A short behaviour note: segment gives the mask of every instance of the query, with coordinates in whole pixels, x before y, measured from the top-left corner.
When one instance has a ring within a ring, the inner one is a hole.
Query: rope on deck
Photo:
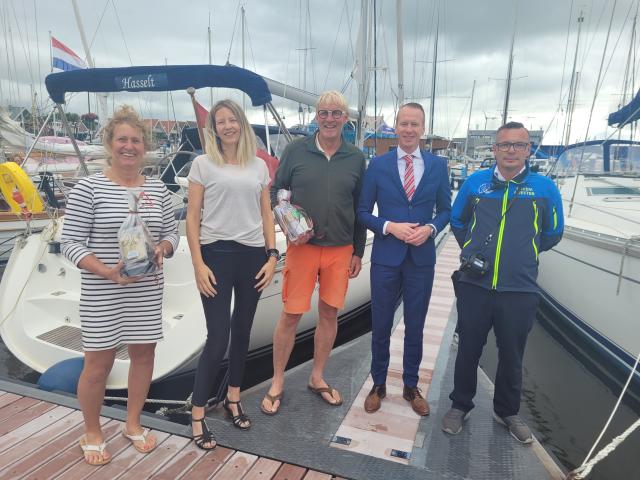
[[[619,445],[634,431],[640,426],[640,418],[635,422],[620,435],[616,437],[607,445],[603,448],[590,460],[589,459],[604,434],[608,428],[614,416],[629,385],[635,374],[636,369],[640,361],[640,353],[639,353],[625,385],[604,427],[582,464],[577,468],[568,474],[567,480],[581,480],[587,477],[595,465],[610,454]]]

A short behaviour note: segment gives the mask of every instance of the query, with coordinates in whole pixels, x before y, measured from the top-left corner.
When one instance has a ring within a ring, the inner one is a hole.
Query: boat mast
[[[370,21],[369,4],[369,0],[361,0],[361,10],[359,30],[357,45],[357,58],[356,79],[358,86],[358,117],[356,133],[356,145],[362,149],[364,141],[364,126],[365,120],[368,89],[368,59],[367,55],[369,44],[369,25]]]
[[[570,137],[572,122],[572,117],[575,106],[575,99],[579,76],[579,72],[576,71],[582,23],[584,22],[583,12],[581,11],[577,19],[578,25],[578,30],[571,78],[569,88],[566,111],[567,115],[565,126],[564,145],[565,147],[570,144]]]
[[[504,103],[502,118],[502,123],[503,125],[507,123],[508,112],[510,96],[511,84],[512,79],[513,59],[513,54],[515,39],[516,28],[517,18],[517,11],[516,13],[516,17],[514,20],[514,24],[511,43],[510,50],[508,68],[507,72],[506,87]]]
[[[464,153],[465,157],[468,156],[468,145],[470,126],[472,112],[473,106],[475,88],[476,84],[476,80],[474,79],[472,88],[470,104],[469,111],[468,123],[467,128],[467,132],[465,142]],[[465,165],[467,163],[465,158]]]
[[[209,11],[209,20],[207,33],[208,39],[208,55],[209,65],[212,65],[212,41],[211,18],[211,14]],[[210,103],[209,107],[213,106],[213,88],[210,87],[209,92]]]
[[[404,104],[404,80],[403,57],[403,49],[402,26],[402,0],[396,0],[397,34],[397,47],[398,69],[398,109]]]
[[[434,40],[434,50],[432,70],[432,79],[431,100],[430,105],[429,124],[428,133],[429,137],[433,137],[434,118],[435,104],[437,63],[438,42],[439,30],[439,12],[438,10],[437,15],[436,32]],[[432,145],[433,139],[431,139],[431,147]]]
[[[72,0],[73,9],[84,50],[87,63],[91,69],[95,67],[82,22],[78,5],[76,0]],[[98,95],[98,110],[99,124],[105,124],[107,117],[107,95],[103,93]]]
[[[242,31],[241,40],[242,62],[242,68],[245,69],[245,10],[243,5],[241,8],[241,33]],[[246,95],[243,95],[243,111],[246,111]]]

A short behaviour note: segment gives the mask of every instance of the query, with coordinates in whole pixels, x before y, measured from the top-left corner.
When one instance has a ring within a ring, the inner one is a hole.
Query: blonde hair
[[[148,128],[133,107],[127,105],[123,105],[114,112],[113,116],[108,122],[104,128],[103,133],[103,145],[108,153],[107,161],[110,166],[111,162],[111,156],[112,154],[111,145],[116,127],[122,124],[126,124],[138,130],[142,133],[143,141],[145,152],[149,150],[151,145],[150,138],[150,134]]]
[[[316,112],[320,107],[320,105],[325,104],[334,104],[339,105],[344,112],[348,114],[348,107],[346,99],[339,91],[334,90],[330,90],[321,93],[316,103]]]
[[[216,113],[222,108],[227,108],[233,113],[240,126],[240,136],[237,151],[237,159],[242,168],[255,159],[256,155],[256,141],[254,132],[246,116],[240,106],[230,99],[225,99],[217,102],[211,109],[207,117],[204,134],[206,144],[205,147],[206,154],[219,166],[223,166],[225,162],[222,153],[220,140],[216,134],[215,117]]]

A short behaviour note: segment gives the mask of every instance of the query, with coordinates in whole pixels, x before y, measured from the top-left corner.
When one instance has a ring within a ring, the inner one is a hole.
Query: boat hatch
[[[587,189],[588,195],[593,196],[615,195],[634,196],[640,196],[640,187],[614,186],[608,186],[604,187],[588,187]]]
[[[43,341],[56,346],[72,350],[83,354],[81,329],[77,327],[67,325],[63,325],[40,335],[36,338]],[[116,359],[125,360],[129,360],[127,345],[119,345],[116,350]]]

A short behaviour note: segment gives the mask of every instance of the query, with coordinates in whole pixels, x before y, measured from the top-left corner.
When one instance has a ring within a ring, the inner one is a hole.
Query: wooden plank
[[[20,396],[12,393],[4,393],[0,398],[0,408],[2,408],[19,399],[23,397]]]
[[[259,458],[252,467],[243,479],[244,480],[269,480],[273,477],[283,463],[277,461],[265,458]]]
[[[258,458],[256,455],[249,454],[244,452],[237,451],[212,478],[216,480],[236,480],[242,478],[251,468]]]
[[[118,478],[129,470],[146,456],[154,453],[144,454],[138,452],[131,444],[117,456],[116,455],[110,463],[100,468],[91,478],[93,480],[112,480]],[[163,442],[169,435],[167,433],[154,430],[153,432],[156,436],[159,444]]]
[[[66,415],[56,420],[50,425],[31,433],[27,435],[23,432],[30,430],[33,424],[38,424],[40,419],[47,416],[42,415],[37,419],[6,435],[0,438],[0,446],[9,445],[2,453],[2,461],[3,465],[7,466],[24,457],[28,456],[70,429],[79,425],[82,421],[82,414],[79,412],[74,412],[70,415]],[[57,407],[60,409],[65,409],[65,407]],[[58,409],[53,409],[50,413],[55,411]]]
[[[41,402],[25,410],[18,412],[9,419],[4,420],[0,425],[0,435],[3,435],[23,425],[33,419],[56,407],[56,405],[45,402]]]
[[[311,470],[309,470],[303,478],[303,480],[332,480],[332,475],[325,473],[320,472]]]
[[[131,469],[127,472],[123,478],[135,478],[144,479],[148,478],[157,471],[162,469],[166,463],[183,449],[188,444],[190,440],[179,436],[170,435],[154,450],[148,454],[145,454],[141,460]],[[158,433],[158,441],[160,441],[159,431]]]
[[[197,480],[210,477],[222,467],[235,452],[236,451],[219,446],[218,446],[212,451],[208,452],[197,461],[186,473],[180,480]]]
[[[43,429],[53,424],[59,420],[66,417],[75,412],[73,409],[65,407],[56,407],[22,426],[8,433],[0,438],[0,452],[16,446],[21,442],[38,433]],[[49,436],[47,437],[39,437],[48,440],[54,437]]]
[[[7,480],[14,478],[19,478],[60,454],[60,453],[72,445],[77,445],[78,439],[84,434],[84,425],[80,424],[40,448],[32,455],[27,456],[0,471],[0,478]]]
[[[283,464],[276,474],[273,478],[273,480],[301,480],[304,476],[307,470],[306,468],[301,467],[294,465],[287,464]]]
[[[58,479],[65,480],[77,480],[84,479],[97,471],[97,467],[86,463],[82,452],[79,447],[74,445],[68,449],[64,453],[67,469],[62,469],[56,474]],[[107,426],[103,427],[103,433],[107,441],[107,452],[114,458],[130,447],[130,441],[124,437],[121,433],[123,422],[113,421]]]
[[[25,397],[22,397],[0,409],[0,422],[6,420],[4,419],[10,418],[17,413],[39,403],[39,401],[37,400]]]
[[[206,454],[205,450],[198,448],[194,443],[190,442],[186,447],[166,463],[162,469],[153,474],[150,478],[154,480],[174,480],[179,478],[193,467],[197,461],[201,459]]]

